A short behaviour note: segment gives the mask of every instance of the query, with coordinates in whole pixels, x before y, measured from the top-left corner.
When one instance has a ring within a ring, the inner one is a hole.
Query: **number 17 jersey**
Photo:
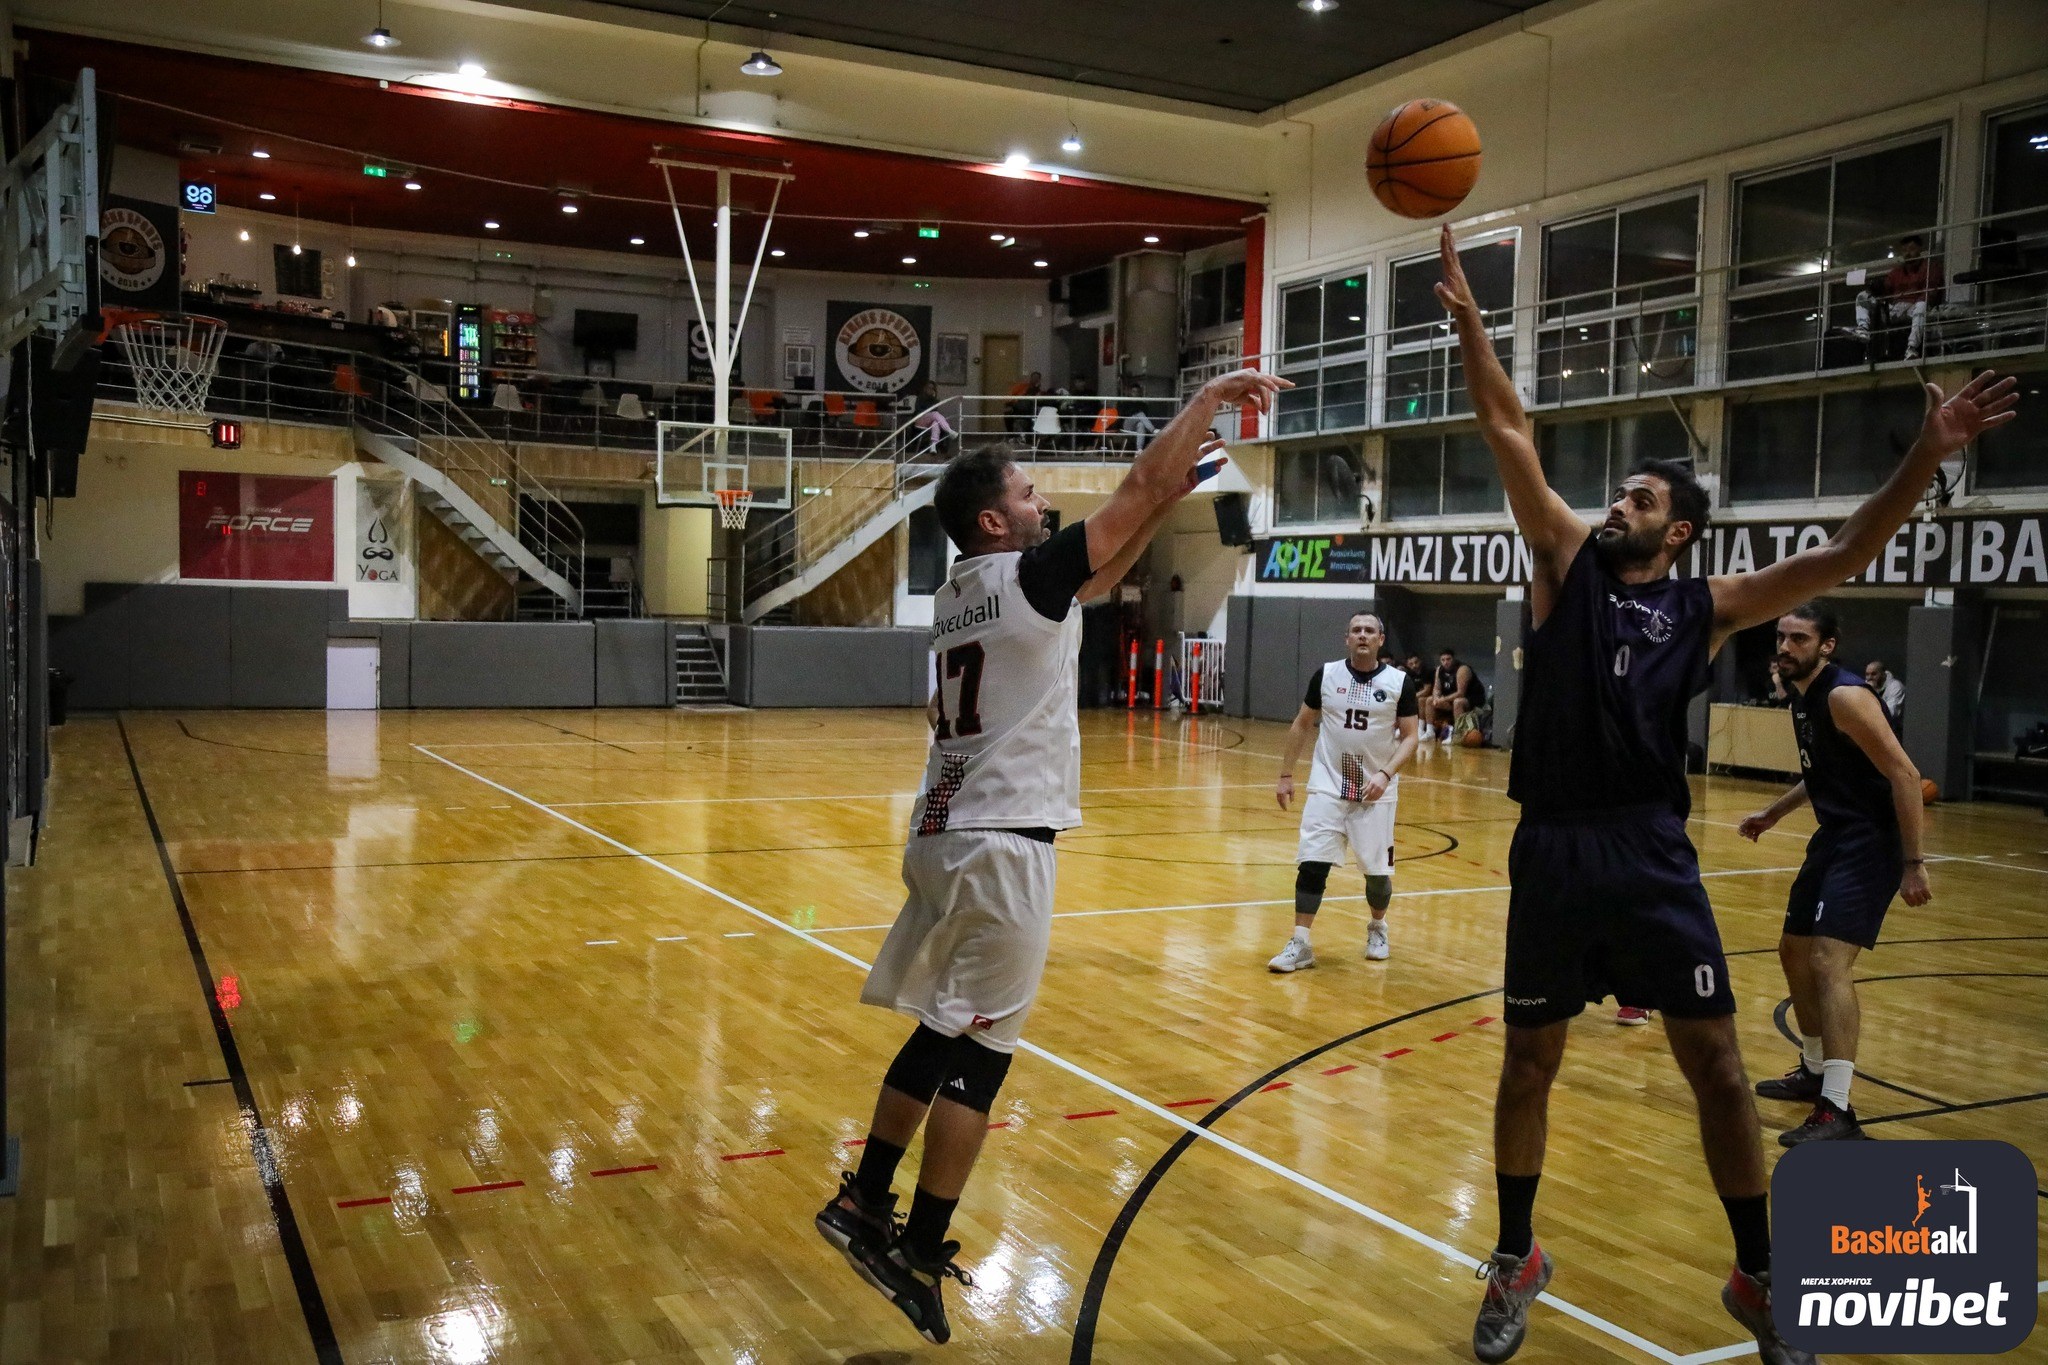
[[[1391,766],[1398,743],[1397,718],[1417,716],[1419,709],[1413,680],[1402,668],[1389,664],[1369,674],[1360,674],[1346,659],[1328,662],[1310,680],[1303,704],[1320,711],[1320,721],[1307,790],[1311,793],[1359,802],[1372,775]],[[1393,798],[1398,779],[1390,780],[1383,799]]]
[[[1066,829],[1080,824],[1079,793],[1080,750],[1076,689],[1081,617],[1072,600],[1089,575],[1084,523],[1076,522],[1032,550],[972,556],[956,561],[947,582],[935,596],[932,641],[938,714],[912,830],[915,836],[964,829]]]

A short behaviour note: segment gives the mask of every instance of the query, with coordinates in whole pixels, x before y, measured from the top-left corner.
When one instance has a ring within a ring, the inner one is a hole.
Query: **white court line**
[[[591,940],[585,942],[585,946],[605,946],[616,945],[619,941],[615,939],[606,939],[602,940]]]
[[[1026,1040],[1019,1041],[1018,1048],[1116,1096],[1164,1123],[1194,1135],[1437,1253],[1466,1269],[1476,1270],[1481,1262],[1464,1252],[1251,1149]],[[753,906],[585,824],[467,768],[420,744],[410,746],[464,775],[524,803],[653,868],[864,971],[869,964],[806,931],[794,928]],[[1546,1292],[1542,1301],[1589,1326],[1638,1349],[1666,1365],[1680,1365],[1681,1356],[1622,1327]]]
[[[576,801],[543,803],[550,810],[680,804],[777,803],[804,801],[849,801],[913,799],[923,794],[920,790],[878,793],[701,798],[653,798],[600,801]],[[1176,786],[1147,785],[1082,789],[1082,795],[1262,788],[1273,785],[1265,782],[1222,784],[1205,783]]]

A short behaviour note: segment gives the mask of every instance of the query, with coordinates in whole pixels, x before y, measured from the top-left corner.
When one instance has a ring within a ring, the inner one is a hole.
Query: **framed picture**
[[[952,333],[938,333],[935,338],[933,369],[933,381],[940,385],[965,386],[968,381],[969,338],[966,334]]]

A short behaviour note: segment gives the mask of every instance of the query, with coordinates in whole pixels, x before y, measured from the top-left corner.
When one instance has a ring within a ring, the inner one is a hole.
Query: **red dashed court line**
[[[1172,1109],[1205,1105],[1214,1105],[1217,1101],[1213,1098],[1197,1098],[1166,1103],[1165,1108]]]
[[[589,1173],[592,1178],[599,1178],[654,1171],[660,1168],[657,1163],[644,1164],[599,1170],[594,1170]]]
[[[1357,1069],[1356,1064],[1347,1064],[1323,1070],[1320,1074],[1327,1076],[1339,1075]]]
[[[1404,1047],[1382,1054],[1383,1059],[1393,1059],[1410,1054],[1414,1049]]]
[[[1096,1110],[1066,1114],[1062,1117],[1067,1120],[1080,1120],[1110,1116],[1119,1112],[1113,1109]]]
[[[1000,1129],[1008,1129],[1015,1126],[1015,1120],[1003,1120],[1005,1121],[992,1122],[987,1125],[989,1131],[994,1131]]]
[[[525,1183],[523,1180],[508,1180],[454,1188],[450,1193],[460,1195],[523,1187]]]
[[[376,1205],[390,1204],[392,1200],[390,1196],[370,1197],[337,1201],[337,1208],[345,1209]]]
[[[1264,1093],[1292,1087],[1292,1081],[1280,1080],[1268,1084],[1260,1088],[1260,1093]]]
[[[728,1162],[784,1155],[785,1149],[776,1148],[755,1151],[721,1155],[720,1160]]]
[[[1434,1036],[1430,1041],[1437,1043],[1446,1042],[1460,1035],[1455,1031]]]
[[[862,1147],[866,1145],[867,1139],[863,1138],[843,1140],[840,1145],[847,1148]]]
[[[1478,1027],[1487,1025],[1498,1021],[1495,1016],[1483,1016],[1472,1022],[1471,1027]]]

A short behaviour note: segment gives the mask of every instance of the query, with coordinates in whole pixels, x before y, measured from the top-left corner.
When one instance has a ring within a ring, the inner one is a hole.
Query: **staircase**
[[[675,705],[723,704],[728,701],[728,690],[723,663],[703,626],[678,627],[675,639]]]

